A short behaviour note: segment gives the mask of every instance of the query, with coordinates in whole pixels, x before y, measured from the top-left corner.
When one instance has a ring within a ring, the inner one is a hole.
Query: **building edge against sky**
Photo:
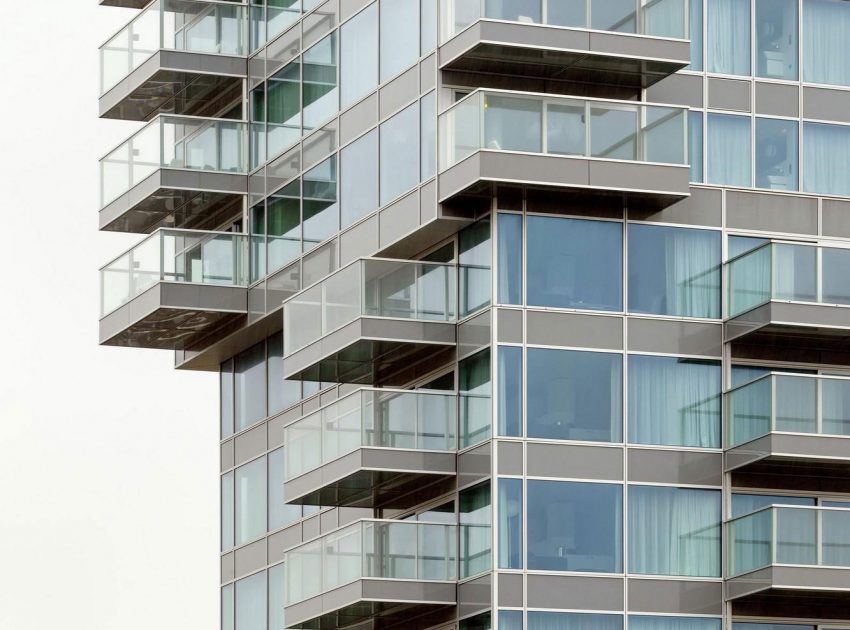
[[[414,628],[422,630],[777,630],[850,629],[850,176],[849,0],[827,0],[100,0],[101,5],[133,7],[140,13],[101,47],[100,116],[145,123],[101,160],[100,229],[139,233],[139,243],[101,268],[101,344],[173,350],[176,368],[217,372],[220,378],[221,476],[221,621],[223,630]]]

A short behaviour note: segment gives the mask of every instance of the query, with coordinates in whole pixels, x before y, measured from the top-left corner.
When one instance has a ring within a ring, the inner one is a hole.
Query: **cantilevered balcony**
[[[505,75],[550,81],[563,81],[627,87],[637,90],[647,87],[689,64],[688,0],[592,0],[577,2],[561,0],[517,0],[499,3],[482,0],[442,0],[440,65],[445,70]]]
[[[245,234],[160,229],[127,252],[101,269],[101,299],[100,344],[178,350],[187,348],[243,320],[247,313],[247,266],[248,242]]]
[[[103,158],[100,163],[101,187],[100,229],[105,230],[145,233],[160,227],[203,229],[217,226],[232,218],[241,216],[243,196],[247,193],[248,145],[247,123],[238,121],[160,115]]]
[[[357,383],[368,385],[398,385],[414,378],[416,373],[429,370],[430,361],[445,359],[447,353],[453,355],[456,345],[457,266],[416,261],[363,258],[350,264],[284,302],[284,377],[305,380]]]
[[[749,355],[758,357],[758,351],[778,353],[785,361],[801,361],[817,363],[846,363],[850,358],[850,262],[850,249],[817,246],[810,244],[772,241],[730,260],[725,264],[728,284],[728,316],[724,328],[725,340],[749,348]]]
[[[726,597],[733,602],[733,614],[779,617],[816,618],[846,618],[850,612],[850,515],[849,509],[779,506],[773,506],[739,517],[727,523],[729,561]]]
[[[396,521],[362,520],[292,549],[286,553],[285,619],[287,627],[332,630],[372,621],[370,627],[379,628],[403,622],[405,628],[422,628],[445,621],[456,607],[457,537],[455,525]]]
[[[772,373],[729,391],[725,397],[727,428],[726,470],[733,473],[733,482],[739,477],[757,478],[762,487],[776,487],[784,489],[809,489],[799,485],[809,479],[818,479],[822,484],[832,477],[834,490],[842,489],[834,486],[842,479],[850,479],[850,378]],[[850,482],[844,482],[845,490],[850,491]]]
[[[247,7],[229,2],[186,0],[154,0],[126,26],[101,47],[100,113],[102,117],[132,120],[146,120],[158,113],[213,116],[240,103],[247,69],[247,40],[248,34]]]
[[[442,202],[466,196],[490,195],[494,183],[573,192],[580,196],[595,199],[615,197],[634,207],[662,208],[689,196],[689,179],[686,108],[648,105],[632,102],[587,99],[491,90],[476,90],[440,115],[440,158],[439,197]]]
[[[457,394],[366,388],[356,391],[288,425],[284,431],[287,453],[284,490],[284,498],[289,503],[329,506],[346,506],[376,508],[402,508],[420,503],[451,488],[456,472]]]

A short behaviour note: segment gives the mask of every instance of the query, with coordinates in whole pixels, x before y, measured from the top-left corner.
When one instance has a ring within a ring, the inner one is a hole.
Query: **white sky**
[[[0,1],[0,204],[4,218],[0,270],[0,503],[0,630],[202,630],[218,628],[218,491],[217,380],[212,374],[175,371],[171,352],[97,347],[98,269],[141,237],[97,232],[98,159],[134,131],[138,123],[97,120],[98,46],[133,16],[133,11],[98,6],[96,0]]]

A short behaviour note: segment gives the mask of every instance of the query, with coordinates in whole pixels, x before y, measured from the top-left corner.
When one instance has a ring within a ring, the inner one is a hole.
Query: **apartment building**
[[[140,243],[102,268],[101,344],[172,350],[177,369],[217,372],[220,384],[221,478],[221,627],[225,630],[339,629],[509,630],[839,630],[850,625],[850,0],[100,0],[101,5],[134,7],[139,14],[101,48],[100,116],[146,123],[102,160],[100,229],[139,233]]]

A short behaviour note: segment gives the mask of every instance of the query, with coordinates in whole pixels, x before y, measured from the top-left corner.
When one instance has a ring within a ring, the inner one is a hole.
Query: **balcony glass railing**
[[[850,436],[850,378],[808,375],[768,374],[728,392],[726,396],[729,447],[735,447],[774,432],[838,436]]]
[[[360,389],[302,418],[286,427],[284,433],[287,448],[286,479],[291,479],[322,466],[342,456],[364,447],[448,452],[456,450],[457,412],[457,396],[452,394],[380,389]]]
[[[456,322],[456,290],[457,268],[452,265],[403,260],[369,258],[355,261],[330,275],[320,282],[294,296],[284,303],[284,354],[289,355],[330,333],[362,317],[376,317],[437,322]]]
[[[246,122],[226,120],[164,115],[160,115],[111,152],[100,161],[101,188],[101,203],[102,207],[128,191],[157,170],[163,168],[210,171],[243,174],[247,173],[248,139]]]
[[[728,310],[731,318],[770,301],[802,302],[832,305],[850,305],[850,249],[825,247],[803,244],[774,241],[770,242],[730,260],[726,264],[729,291]]]
[[[363,520],[287,551],[285,567],[286,575],[285,603],[289,606],[355,581],[366,578],[451,582],[456,580],[457,568],[457,542],[456,525],[399,521]]]
[[[105,315],[134,299],[160,281],[231,286],[247,286],[248,240],[244,234],[188,230],[160,229],[101,269],[101,314]]]
[[[772,565],[787,565],[813,567],[850,567],[850,509],[792,506],[771,506],[735,519],[728,523],[729,547],[729,569],[731,578]]]
[[[688,163],[687,138],[687,112],[685,108],[499,91],[477,90],[454,105],[440,116],[440,169],[445,170],[479,150],[516,152],[684,165]]]
[[[523,23],[627,33],[666,38],[687,39],[689,31],[688,18],[688,0],[511,0],[495,2],[491,0],[441,0],[441,42],[445,42],[481,18]]]
[[[100,86],[103,95],[154,54],[161,49],[192,52],[242,56],[247,54],[248,25],[246,7],[230,2],[183,0],[155,0],[120,31],[100,48],[101,69]]]

